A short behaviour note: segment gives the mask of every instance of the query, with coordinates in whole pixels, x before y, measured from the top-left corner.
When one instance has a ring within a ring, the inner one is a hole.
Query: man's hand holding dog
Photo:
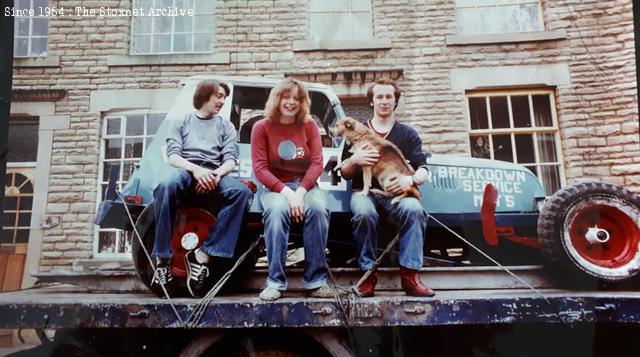
[[[388,185],[385,190],[395,194],[401,194],[406,191],[410,189],[414,184],[412,176],[402,175],[397,175],[390,178],[388,182]]]
[[[359,166],[371,166],[375,165],[378,161],[380,157],[378,150],[373,148],[368,145],[366,145],[359,149],[354,152],[350,159],[353,163]]]

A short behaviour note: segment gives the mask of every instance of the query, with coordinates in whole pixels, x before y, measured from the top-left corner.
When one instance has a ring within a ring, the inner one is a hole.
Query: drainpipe
[[[13,16],[5,16],[5,10],[7,7],[12,8],[14,5],[14,0],[0,0],[0,78],[0,214],[2,211],[3,207],[8,145],[8,134],[9,124],[12,81],[14,32],[14,20]],[[3,224],[0,220],[0,230]]]

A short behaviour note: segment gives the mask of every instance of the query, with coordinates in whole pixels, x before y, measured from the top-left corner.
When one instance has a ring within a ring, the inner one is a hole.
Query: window
[[[167,113],[151,113],[136,111],[109,115],[105,117],[103,126],[101,155],[100,186],[98,201],[102,201],[106,192],[110,170],[113,165],[120,165],[116,189],[121,190],[126,184],[141,158],[143,153],[149,145],[165,117]],[[125,234],[119,230],[111,229],[100,229],[98,233],[95,250],[97,256],[105,257],[116,256],[130,252],[132,233]]]
[[[539,0],[456,0],[456,8],[458,33],[464,35],[510,33],[542,31],[544,26],[542,16],[542,10]]]
[[[213,51],[214,13],[215,1],[183,0],[134,0],[134,8],[143,10],[143,16],[132,16],[132,37],[131,54],[168,54],[191,53],[209,53]],[[153,11],[167,9],[175,12],[170,15],[153,16]]]
[[[371,0],[310,0],[310,40],[363,40],[372,38]]]
[[[31,162],[35,164],[37,160],[37,156],[39,129],[39,122],[37,117],[29,117],[11,116],[10,121],[8,139],[8,143],[7,162],[12,163],[20,163]]]
[[[270,92],[270,88],[234,86],[233,93],[232,109],[230,119],[239,131],[238,138],[240,144],[250,144],[251,134],[253,126],[256,122],[264,117],[264,109]],[[336,115],[329,99],[322,92],[310,91],[311,104],[310,111],[311,117],[314,118],[319,129],[324,147],[334,147],[335,145],[330,136],[329,128],[336,119]]]
[[[48,16],[37,16],[41,13],[40,8],[44,12],[48,4],[48,0],[16,0],[15,4],[16,10],[34,9],[35,16],[16,16],[14,24],[14,57],[32,57],[45,56],[47,51]]]
[[[373,117],[373,108],[370,104],[368,99],[365,95],[365,97],[354,97],[340,98],[342,106],[346,115],[364,123]]]
[[[550,90],[536,91],[497,93],[476,93],[468,95],[468,101],[470,124],[470,150],[473,157],[499,160],[517,163],[529,168],[541,181],[548,196],[558,190],[565,181],[563,165],[559,149],[559,136],[554,96]]]
[[[33,185],[30,179],[21,173],[13,172],[7,174],[5,186],[5,196],[3,204],[2,221],[2,228],[0,232],[0,244],[6,244],[27,243],[29,238],[29,233],[33,199]]]

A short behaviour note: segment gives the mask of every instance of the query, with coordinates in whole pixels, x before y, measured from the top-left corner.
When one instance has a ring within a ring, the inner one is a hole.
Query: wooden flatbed
[[[542,268],[535,267],[512,267],[514,271],[538,291],[531,290],[498,268],[435,268],[422,270],[423,277],[436,289],[437,295],[431,298],[408,297],[398,290],[395,269],[383,269],[380,273],[380,289],[373,298],[318,299],[306,297],[305,293],[299,290],[301,272],[294,270],[290,274],[291,291],[285,293],[284,298],[274,302],[262,302],[257,297],[258,281],[264,281],[256,271],[255,286],[250,281],[246,292],[218,295],[207,305],[201,318],[191,327],[208,328],[311,327],[364,326],[428,326],[466,324],[506,324],[524,322],[558,323],[579,322],[600,322],[633,323],[640,321],[640,291],[618,287],[617,291],[562,290],[544,280]],[[176,316],[169,301],[149,293],[114,291],[95,291],[91,288],[59,284],[0,294],[0,328],[25,328],[138,327],[149,328],[182,327],[199,303],[200,299],[186,298],[171,299],[180,317]],[[359,272],[347,269],[334,272],[339,285],[348,286],[357,280]]]

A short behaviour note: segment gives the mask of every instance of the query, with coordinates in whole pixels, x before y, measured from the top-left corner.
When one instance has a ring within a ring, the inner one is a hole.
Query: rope
[[[138,231],[135,223],[132,217],[128,207],[125,201],[122,197],[118,191],[116,193],[122,202],[126,212],[129,220],[133,228],[134,233],[139,243],[142,248],[149,263],[155,273],[156,266],[147,250],[145,245]],[[179,322],[184,325],[184,322],[172,300],[164,284],[160,284],[162,290]]]
[[[548,303],[551,304],[545,295],[544,295],[537,289],[524,280],[514,273],[511,270],[504,266],[477,247],[468,240],[463,237],[438,220],[434,217],[427,213],[427,216],[432,219],[448,231],[481,254],[510,275],[523,284],[528,288],[533,291],[542,298]]]
[[[354,317],[353,315],[356,309],[356,305],[361,294],[358,288],[371,274],[373,274],[384,258],[389,253],[392,248],[399,240],[400,234],[398,233],[388,244],[373,265],[371,269],[367,270],[363,276],[358,281],[355,285],[350,288],[345,288],[338,285],[334,277],[328,264],[326,265],[330,279],[337,290],[333,297],[343,315],[345,327],[349,328],[353,326]],[[348,299],[347,303],[344,302],[340,292],[346,293]]]
[[[244,253],[240,256],[231,269],[227,271],[198,303],[195,307],[193,311],[184,324],[185,327],[190,328],[197,326],[200,322],[209,304],[222,288],[229,279],[233,272],[239,267],[249,254],[258,244],[263,237],[261,234]]]

